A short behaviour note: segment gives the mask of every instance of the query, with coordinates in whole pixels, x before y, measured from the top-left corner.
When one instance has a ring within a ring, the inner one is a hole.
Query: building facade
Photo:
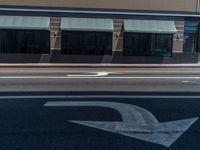
[[[200,16],[200,8],[199,0],[107,0],[31,0],[0,0],[0,62],[7,63],[13,62],[48,63],[196,63],[199,61],[200,44],[199,28]]]

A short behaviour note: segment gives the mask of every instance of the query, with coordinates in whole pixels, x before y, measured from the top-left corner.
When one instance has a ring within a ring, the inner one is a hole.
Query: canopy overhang
[[[0,29],[18,29],[25,30],[23,29],[38,30],[50,30],[50,17],[46,17],[30,16],[0,16]]]
[[[175,22],[173,21],[157,20],[124,20],[124,28],[125,32],[142,33],[153,33],[168,34],[172,34],[177,33],[176,26],[175,27]]]
[[[88,31],[105,32],[113,32],[114,30],[113,24],[113,20],[111,19],[104,19],[88,18],[61,18],[61,30],[68,31]]]

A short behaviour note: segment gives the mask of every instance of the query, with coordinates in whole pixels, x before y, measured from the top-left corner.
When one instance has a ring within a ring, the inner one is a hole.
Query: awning
[[[0,16],[0,29],[23,29],[40,30],[50,30],[50,17],[43,17],[27,16]]]
[[[61,30],[72,31],[92,31],[109,32],[113,32],[114,28],[113,27],[113,20],[111,19],[103,19],[87,18],[61,18]]]
[[[142,33],[155,33],[168,34],[172,34],[177,33],[177,32],[174,21],[152,20],[124,20],[124,28],[125,32],[129,32]]]

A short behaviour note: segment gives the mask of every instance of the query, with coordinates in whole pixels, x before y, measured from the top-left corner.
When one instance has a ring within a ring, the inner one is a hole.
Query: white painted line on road
[[[66,78],[75,79],[200,79],[200,77],[187,77],[189,76],[185,77],[180,77],[168,76],[164,77],[165,76],[161,77],[68,77]]]
[[[29,96],[0,96],[0,98],[1,100],[6,99],[93,99],[97,98],[104,99],[119,99],[126,98],[143,99],[176,99],[186,99],[184,98],[193,99],[200,99],[200,95],[196,96],[184,96],[162,95],[129,95],[29,95],[31,96],[27,95]]]
[[[181,81],[184,83],[189,83],[191,81]]]
[[[200,84],[200,82],[196,81],[183,81],[181,82],[185,83],[198,84]]]
[[[68,74],[67,77],[96,77],[105,76],[109,75],[109,72],[93,72],[91,73],[96,73],[91,75],[91,74],[84,75],[80,74]]]
[[[171,76],[161,77],[75,77],[59,76],[48,76],[50,77],[46,76],[9,76],[11,77],[7,76],[1,76],[0,79],[200,79],[200,77],[175,77]]]

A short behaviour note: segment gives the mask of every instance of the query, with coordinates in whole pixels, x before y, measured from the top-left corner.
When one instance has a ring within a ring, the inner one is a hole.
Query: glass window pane
[[[125,33],[124,40],[124,55],[143,56],[150,56],[152,52],[155,48],[155,34],[136,33]]]
[[[99,55],[112,54],[112,33],[102,32],[96,32],[70,31],[62,31],[62,54],[82,55]]]
[[[154,48],[155,42],[155,35],[153,34],[140,34],[140,48],[138,52],[138,55],[144,56],[148,56],[151,55],[151,49]]]
[[[172,40],[172,35],[158,35],[160,34],[156,35],[156,47],[155,52],[156,56],[171,56],[172,46],[172,42],[171,44]]]
[[[97,34],[96,32],[96,49],[95,54],[100,55],[106,54],[110,55],[112,52],[112,40],[111,42],[112,38],[112,33],[107,33],[101,32],[103,33],[98,32]]]
[[[152,56],[156,56],[156,34],[152,34],[151,41],[151,45],[150,52],[151,50],[150,54],[151,53],[150,55]]]
[[[74,32],[62,31],[62,53],[65,54],[71,54],[73,55],[78,54],[80,53],[79,34],[78,32]]]
[[[132,42],[132,38],[130,34],[126,33],[124,33],[123,41],[124,39],[123,44],[123,55],[128,56],[126,55],[131,55],[132,49],[132,44],[133,46]]]
[[[140,33],[141,34],[133,33],[125,33],[124,38],[124,55],[131,56],[131,55],[134,56],[171,56],[172,46],[172,35],[165,34],[165,35]]]
[[[13,43],[14,44],[9,44],[9,39],[8,34],[5,34],[7,33],[3,30],[0,30],[0,51],[1,53],[10,52],[11,49],[15,47],[11,47],[15,44]]]
[[[33,53],[37,54],[44,53],[50,53],[50,32],[48,31],[42,31],[24,30],[0,30],[0,52],[3,53]]]
[[[136,51],[139,51],[140,47],[139,49],[139,40],[140,40],[139,36],[140,38],[139,34],[135,33],[125,33],[124,36],[124,41],[123,50],[123,54],[126,56],[130,56],[135,55],[139,52]]]
[[[184,52],[188,52],[193,53],[197,52],[197,35],[195,34],[185,34],[184,37]]]
[[[199,35],[199,21],[185,21],[184,30],[184,45],[183,50],[184,52],[193,53],[197,52],[199,50],[197,50],[199,38],[198,33]]]
[[[96,44],[96,37],[94,32],[81,32],[80,35],[80,42],[81,54],[86,54],[84,55],[91,54],[95,54]]]

